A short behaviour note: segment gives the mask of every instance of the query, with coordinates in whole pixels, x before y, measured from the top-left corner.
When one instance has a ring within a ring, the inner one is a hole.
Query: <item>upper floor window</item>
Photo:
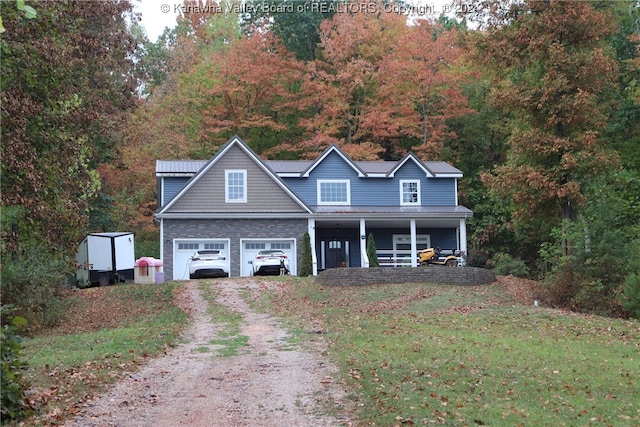
[[[420,180],[400,180],[400,201],[401,205],[421,205],[420,194]]]
[[[247,189],[246,170],[225,170],[225,201],[228,203],[247,203]]]
[[[350,205],[350,180],[318,180],[318,204],[335,205]]]

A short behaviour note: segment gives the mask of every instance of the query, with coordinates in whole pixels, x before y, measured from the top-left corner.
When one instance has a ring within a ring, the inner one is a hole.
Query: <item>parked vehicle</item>
[[[201,250],[196,252],[191,258],[189,262],[189,275],[190,279],[209,277],[228,277],[229,273],[227,260],[221,250]]]
[[[269,274],[274,275],[280,275],[289,274],[290,270],[289,268],[290,262],[286,254],[281,250],[259,250],[254,260],[249,262],[253,267],[253,276]]]
[[[444,251],[437,247],[433,248],[429,248],[422,250],[418,253],[418,263],[422,266],[428,266],[432,265],[441,266],[454,267],[458,266],[458,256],[460,256],[460,251],[456,250]]]

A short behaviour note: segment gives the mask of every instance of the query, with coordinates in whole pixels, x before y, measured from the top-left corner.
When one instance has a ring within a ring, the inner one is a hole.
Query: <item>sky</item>
[[[176,23],[177,12],[183,3],[182,0],[134,0],[133,3],[136,10],[142,13],[142,24],[145,29],[150,40],[155,42],[162,33],[165,27],[173,27]],[[418,6],[415,10],[421,13],[430,12],[434,12],[436,17],[442,12],[452,11],[449,5],[452,0],[414,0],[409,3]],[[423,5],[428,5],[428,8]]]

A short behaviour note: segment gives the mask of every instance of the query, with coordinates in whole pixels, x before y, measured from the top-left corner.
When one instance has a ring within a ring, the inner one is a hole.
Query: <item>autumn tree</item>
[[[378,88],[378,71],[381,61],[395,46],[401,33],[406,29],[406,21],[404,16],[387,11],[379,4],[362,1],[351,3],[350,9],[354,13],[336,13],[332,19],[322,22],[320,30],[321,46],[321,54],[318,60],[308,64],[303,90],[305,97],[306,107],[310,109],[311,116],[300,121],[309,133],[309,139],[293,148],[303,152],[314,153],[332,143],[339,144],[346,153],[357,159],[377,159],[383,149],[371,141],[369,130],[362,127],[363,111],[375,96]]]
[[[225,141],[235,134],[249,141],[253,131],[260,135],[264,130],[283,131],[288,128],[280,119],[295,110],[292,103],[295,96],[295,89],[301,78],[302,66],[284,48],[272,32],[256,30],[251,34],[241,38],[231,45],[228,50],[215,52],[209,56],[204,64],[203,71],[212,83],[211,87],[205,94],[208,106],[205,112],[204,133],[209,139]]]
[[[560,220],[570,220],[576,218],[576,211],[585,201],[581,183],[615,164],[615,156],[605,148],[600,132],[606,122],[606,93],[615,83],[616,63],[605,47],[605,40],[614,28],[607,14],[598,12],[590,2],[528,1],[514,11],[502,25],[490,27],[486,33],[478,36],[476,60],[493,69],[496,80],[492,95],[493,104],[508,111],[513,115],[511,133],[508,142],[510,150],[505,164],[498,167],[492,176],[486,176],[486,182],[501,195],[512,197],[516,216],[522,226],[536,225],[542,233],[551,224],[558,224]]]
[[[463,116],[472,113],[466,98],[462,92],[462,86],[470,74],[464,70],[462,62],[463,50],[457,43],[458,31],[453,29],[447,31],[440,25],[423,18],[405,29],[398,40],[397,45],[381,62],[379,70],[379,89],[373,102],[366,106],[361,123],[386,150],[385,157],[390,158],[403,156],[408,144],[401,145],[402,140],[409,140],[413,142],[411,150],[425,159],[437,159],[445,140],[456,136],[454,131],[448,127],[447,122],[451,118]]]
[[[119,139],[124,113],[132,108],[137,81],[133,59],[137,45],[128,30],[127,21],[135,20],[129,1],[109,1],[94,3],[66,1],[36,3],[37,17],[31,20],[23,19],[3,7],[2,62],[1,94],[2,98],[2,224],[3,302],[13,301],[18,304],[36,300],[44,306],[28,307],[39,310],[46,305],[50,294],[43,292],[49,282],[55,287],[69,270],[76,246],[85,232],[93,201],[101,184],[95,168],[98,163],[112,158]],[[28,273],[37,265],[43,275],[37,278]]]

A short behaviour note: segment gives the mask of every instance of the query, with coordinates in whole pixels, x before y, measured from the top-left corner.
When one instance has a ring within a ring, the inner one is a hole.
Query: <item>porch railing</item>
[[[383,267],[387,266],[390,267],[411,267],[411,250],[378,249],[376,252],[380,266]]]

